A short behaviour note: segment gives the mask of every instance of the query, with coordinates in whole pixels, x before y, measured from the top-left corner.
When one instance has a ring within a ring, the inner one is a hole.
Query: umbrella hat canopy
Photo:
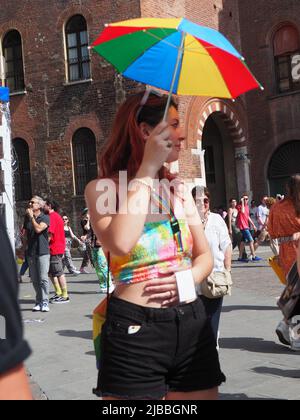
[[[114,66],[125,77],[180,95],[212,96],[228,98],[235,98],[241,94],[261,86],[246,65],[243,58],[227,39],[219,32],[213,29],[195,24],[186,19],[161,19],[149,18],[147,19],[135,19],[114,23],[107,25],[96,41],[92,44],[92,48]]]

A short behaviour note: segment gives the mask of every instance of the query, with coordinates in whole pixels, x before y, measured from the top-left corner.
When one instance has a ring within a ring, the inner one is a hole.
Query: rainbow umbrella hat
[[[226,98],[234,98],[250,90],[262,87],[248,68],[243,57],[221,33],[213,29],[198,25],[186,19],[171,19],[141,18],[108,24],[100,35],[91,46],[94,50],[114,66],[123,76],[170,92],[178,95],[207,96]]]

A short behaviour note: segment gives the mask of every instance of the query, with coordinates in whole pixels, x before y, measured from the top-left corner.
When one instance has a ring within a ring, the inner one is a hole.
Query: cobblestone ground
[[[233,270],[234,282],[235,287],[243,290],[260,294],[267,297],[278,297],[282,291],[282,286],[275,276],[273,271],[270,267],[267,260],[272,254],[268,246],[264,246],[258,249],[258,255],[263,258],[263,261],[256,263],[248,262],[250,263],[239,263],[236,261],[238,257],[237,252],[234,252],[233,262],[232,266]]]

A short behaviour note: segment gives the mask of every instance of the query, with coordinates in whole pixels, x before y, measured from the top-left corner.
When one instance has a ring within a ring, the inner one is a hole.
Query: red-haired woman
[[[213,261],[192,196],[184,190],[182,183],[177,179],[172,178],[163,164],[177,161],[184,137],[180,127],[177,106],[172,99],[166,122],[162,121],[168,97],[148,90],[128,98],[119,110],[116,116],[111,137],[103,153],[101,162],[102,178],[91,182],[86,189],[86,197],[94,230],[110,258],[110,267],[116,286],[115,292],[109,301],[107,319],[101,334],[101,356],[98,385],[99,394],[105,399],[217,399],[218,387],[225,379],[221,371],[213,333],[202,302],[195,294],[195,283],[199,283],[212,272]],[[129,180],[119,178],[119,171]],[[171,192],[167,188],[168,180],[172,185]],[[116,197],[115,182],[119,192]]]

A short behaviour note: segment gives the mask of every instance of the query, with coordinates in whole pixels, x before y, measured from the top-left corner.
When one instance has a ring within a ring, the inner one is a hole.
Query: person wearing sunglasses
[[[72,259],[71,250],[73,241],[75,241],[80,244],[81,242],[76,236],[73,232],[72,228],[70,226],[69,217],[65,214],[63,214],[64,230],[65,235],[66,247],[64,256],[63,261],[63,267],[67,267],[68,270],[70,274],[74,275],[78,275],[81,273],[80,272],[75,266]]]
[[[217,399],[218,387],[225,379],[221,371],[213,332],[202,301],[197,298],[195,283],[200,283],[212,270],[213,260],[194,201],[189,191],[176,176],[172,176],[165,165],[178,160],[184,137],[180,124],[177,103],[172,99],[166,120],[162,122],[168,98],[147,89],[145,92],[132,95],[122,104],[116,115],[111,135],[101,157],[101,178],[88,184],[85,195],[90,213],[93,229],[108,256],[116,288],[109,300],[106,318],[101,334],[101,353],[97,392],[104,399],[156,399],[185,400]],[[108,208],[101,204],[107,201],[115,204]],[[122,194],[116,194],[122,188]],[[107,184],[109,188],[101,188]]]
[[[65,253],[66,245],[64,229],[64,223],[60,214],[59,213],[59,206],[57,202],[51,199],[47,199],[44,208],[46,213],[49,214],[50,220],[49,234],[50,258],[50,262],[49,275],[55,291],[55,294],[50,298],[50,303],[61,304],[69,303],[70,301],[67,288],[67,282],[64,273],[63,259]]]
[[[205,232],[214,260],[214,267],[212,272],[208,277],[208,282],[202,282],[198,288],[198,291],[204,303],[207,313],[210,318],[216,341],[218,348],[219,326],[223,302],[223,297],[231,293],[231,271],[232,249],[232,243],[226,223],[220,214],[212,213],[210,209],[210,191],[205,187],[202,194],[202,187],[196,187],[191,191],[196,203],[199,196],[198,205],[199,212],[203,215],[202,220]]]
[[[245,249],[245,245],[249,243],[251,255],[250,257],[250,261],[257,262],[263,260],[255,254],[254,240],[251,234],[250,229],[250,224],[255,233],[257,232],[257,228],[252,220],[250,216],[249,199],[247,195],[244,195],[241,199],[240,203],[237,207],[238,212],[237,221],[236,223],[242,234],[242,241],[241,243],[238,261],[243,262],[249,263],[249,259],[244,256]]]
[[[27,243],[27,251],[28,261],[31,279],[36,293],[36,302],[33,311],[49,312],[49,280],[48,275],[50,263],[50,252],[48,236],[48,230],[50,226],[50,217],[44,213],[44,207],[45,203],[43,199],[35,195],[29,202],[24,223],[24,229],[26,233]]]
[[[232,245],[233,251],[237,246],[239,250],[240,249],[240,245],[241,243],[242,237],[241,233],[236,224],[238,214],[237,205],[237,200],[233,198],[232,197],[229,201],[229,207],[226,220],[228,224],[228,229],[230,237],[232,241]]]

